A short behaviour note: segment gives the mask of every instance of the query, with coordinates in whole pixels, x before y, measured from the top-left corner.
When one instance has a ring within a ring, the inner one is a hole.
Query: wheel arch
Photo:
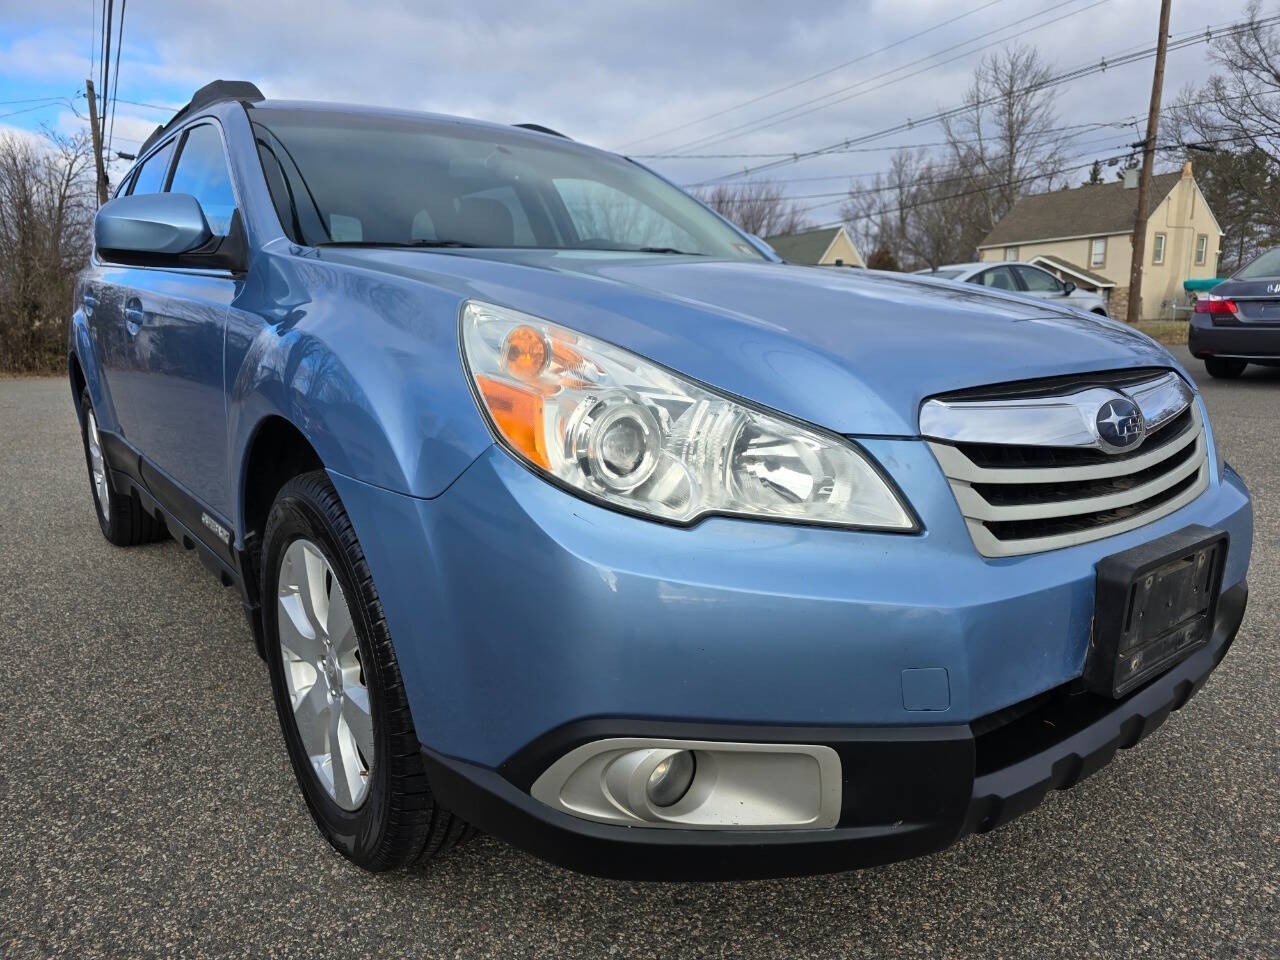
[[[119,431],[119,422],[101,371],[100,360],[83,311],[77,310],[72,317],[68,332],[67,367],[69,386],[72,392],[73,404],[78,418],[83,418],[81,399],[82,393],[86,388],[102,429],[112,432]]]
[[[287,482],[297,476],[326,466],[315,447],[295,424],[283,416],[271,414],[259,421],[252,432],[242,458],[237,502],[238,508],[237,526],[247,546],[260,538],[265,528],[267,516],[277,493]]]

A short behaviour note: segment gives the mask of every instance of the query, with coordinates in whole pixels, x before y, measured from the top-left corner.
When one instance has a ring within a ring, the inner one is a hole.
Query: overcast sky
[[[515,0],[469,0],[465,3],[396,0],[127,0],[113,148],[131,152],[168,112],[123,101],[177,107],[210,78],[254,80],[268,97],[344,101],[412,108],[500,121],[543,123],[585,142],[630,153],[769,154],[804,152],[956,105],[977,60],[1009,39],[1036,47],[1060,71],[1154,44],[1157,25],[1157,0],[850,0],[846,3],[706,2],[683,0],[557,4]],[[83,83],[99,45],[91,0],[0,0],[0,127],[76,129],[85,110]],[[1121,124],[1146,115],[1152,63],[1148,60],[1073,82],[1056,93],[1062,125],[1117,123],[1079,133],[1070,155],[1112,157],[1137,136]],[[884,168],[893,145],[937,141],[937,125],[922,125],[865,149],[786,166],[770,173],[799,196],[844,190],[850,177]],[[1174,0],[1171,30],[1174,37],[1239,20],[1244,0]],[[678,182],[689,183],[730,173],[762,159],[737,157],[646,160]],[[1170,53],[1166,89],[1172,93],[1208,74],[1205,45]],[[817,220],[834,219],[839,201],[818,196],[806,200]],[[816,99],[802,116],[772,115]]]

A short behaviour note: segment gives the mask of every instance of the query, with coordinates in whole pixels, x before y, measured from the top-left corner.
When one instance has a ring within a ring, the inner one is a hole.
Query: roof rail
[[[518,123],[513,126],[520,128],[529,130],[554,136],[568,140],[572,140],[568,136],[553,129],[540,124],[532,123]]]
[[[139,149],[138,156],[144,154],[156,140],[185,116],[213,103],[226,100],[236,100],[242,102],[257,102],[265,99],[258,87],[251,82],[231,80],[216,80],[196,90],[188,104],[178,110],[172,118],[164,124],[156,128]]]

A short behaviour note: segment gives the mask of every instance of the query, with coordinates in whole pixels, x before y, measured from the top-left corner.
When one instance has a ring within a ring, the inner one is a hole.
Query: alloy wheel
[[[349,812],[361,807],[369,792],[374,754],[371,706],[356,633],[348,603],[331,565],[315,543],[301,538],[293,541],[282,555],[279,568],[277,616],[280,650],[295,726],[317,778],[336,804]]]
[[[94,411],[90,409],[87,413],[87,439],[93,484],[99,509],[104,520],[110,521],[110,490],[107,480],[105,462],[102,451],[100,435]]]

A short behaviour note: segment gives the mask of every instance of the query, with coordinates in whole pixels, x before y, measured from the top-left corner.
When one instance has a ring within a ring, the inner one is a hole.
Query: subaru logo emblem
[[[1129,449],[1140,443],[1145,436],[1146,428],[1142,413],[1135,403],[1127,397],[1119,396],[1102,404],[1095,417],[1094,429],[1102,449],[1109,453],[1118,453]]]

